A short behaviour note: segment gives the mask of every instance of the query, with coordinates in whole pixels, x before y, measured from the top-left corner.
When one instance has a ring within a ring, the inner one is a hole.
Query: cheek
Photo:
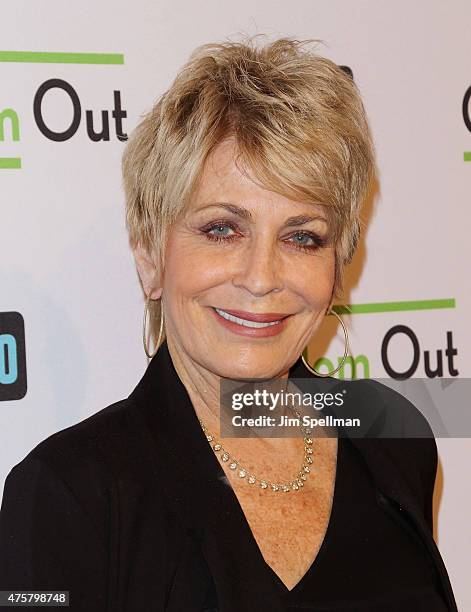
[[[302,266],[298,266],[293,269],[292,286],[297,293],[302,296],[305,302],[311,305],[323,308],[329,303],[332,293],[335,276],[335,261],[333,249],[329,249],[324,251],[321,255],[311,258],[311,261]]]
[[[164,273],[164,290],[168,296],[169,292],[190,296],[195,295],[221,283],[225,280],[229,268],[227,258],[215,255],[214,249],[206,248],[203,243],[195,247],[194,240],[181,234],[175,232],[169,236],[166,255]]]

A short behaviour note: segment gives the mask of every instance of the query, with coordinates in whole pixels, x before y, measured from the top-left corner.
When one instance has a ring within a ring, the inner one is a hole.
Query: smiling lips
[[[240,335],[255,337],[264,337],[276,335],[282,331],[285,327],[285,320],[291,315],[282,313],[268,313],[258,314],[237,310],[224,310],[217,308],[212,308],[219,322],[228,329]]]

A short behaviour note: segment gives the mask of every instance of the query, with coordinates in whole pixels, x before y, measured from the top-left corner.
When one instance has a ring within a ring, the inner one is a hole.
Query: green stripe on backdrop
[[[124,55],[116,53],[92,53],[48,52],[24,51],[0,51],[0,62],[46,63],[90,64],[124,64]]]
[[[332,309],[338,314],[359,314],[387,312],[429,310],[440,309],[455,308],[455,298],[447,299],[423,300],[386,302],[358,304],[340,305],[333,306]]]
[[[469,152],[464,152],[464,161],[466,162],[471,161],[471,151],[467,151]]]
[[[0,169],[17,169],[21,168],[21,159],[19,158],[0,158]]]

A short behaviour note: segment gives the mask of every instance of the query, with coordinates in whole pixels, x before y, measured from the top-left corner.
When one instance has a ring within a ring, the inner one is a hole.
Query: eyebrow
[[[200,209],[201,210],[212,207],[218,207],[223,208],[236,215],[246,220],[252,221],[253,217],[250,211],[246,209],[230,203],[223,202],[212,203],[205,206]],[[286,226],[295,226],[302,225],[314,220],[321,220],[327,223],[327,219],[321,214],[310,215],[304,214],[293,216],[288,218],[285,223]]]

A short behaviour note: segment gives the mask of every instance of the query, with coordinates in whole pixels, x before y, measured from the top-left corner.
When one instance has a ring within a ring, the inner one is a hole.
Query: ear
[[[145,294],[152,299],[159,299],[162,293],[163,289],[160,285],[159,273],[153,260],[147,251],[139,244],[133,251],[134,256],[137,268]]]

